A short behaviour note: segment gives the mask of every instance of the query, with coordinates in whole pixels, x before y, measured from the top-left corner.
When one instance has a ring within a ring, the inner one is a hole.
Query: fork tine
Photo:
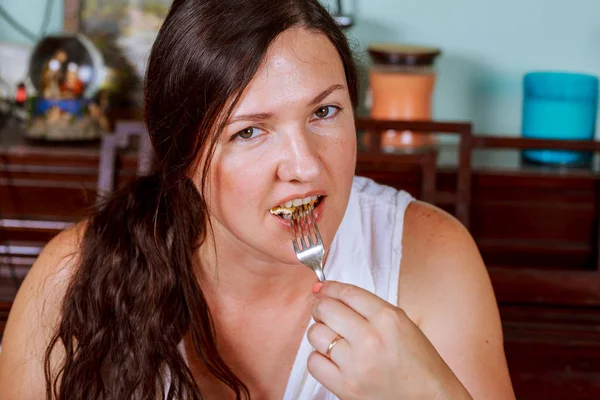
[[[313,212],[314,208],[310,208],[307,212],[306,218],[307,220],[307,225],[309,232],[308,232],[311,243],[312,244],[319,244],[318,238],[318,234],[316,231],[317,228],[313,214]]]
[[[294,224],[295,229],[294,230],[294,234],[297,242],[300,247],[301,245],[300,239],[302,235],[301,226],[300,219],[299,221],[298,215],[294,214],[293,216],[292,214],[292,220]]]
[[[308,244],[307,239],[311,236],[308,234],[308,230],[306,216],[304,211],[301,211],[301,216],[300,214],[301,221],[301,225],[300,223],[301,229],[301,238],[303,246],[303,249],[306,249],[310,247]]]
[[[314,241],[313,241],[309,225],[309,219],[308,214],[306,210],[301,210],[300,215],[302,219],[302,235],[303,239],[307,240],[311,248],[314,244]]]
[[[317,244],[321,244],[323,243],[322,240],[320,233],[317,226],[313,212],[312,211],[314,210],[311,210],[310,215],[311,221],[314,228],[315,233],[317,241]]]
[[[297,241],[298,237],[297,228],[296,224],[295,224],[293,216],[290,218],[291,226],[294,236],[294,237],[292,240],[294,250],[296,253],[299,252],[298,244]]]
[[[303,250],[307,248],[307,247],[306,243],[304,239],[304,235],[302,223],[303,221],[300,212],[299,212],[293,217],[295,220],[295,224],[297,228],[295,232],[295,236],[299,246],[301,250]]]
[[[309,243],[311,247],[315,245],[315,241],[314,241],[310,231],[310,229],[308,229],[308,233],[307,235]],[[308,228],[308,223],[307,226]]]

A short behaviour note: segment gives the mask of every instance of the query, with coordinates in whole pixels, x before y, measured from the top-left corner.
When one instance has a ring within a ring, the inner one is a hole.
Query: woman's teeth
[[[293,205],[293,207],[297,207],[301,205],[314,203],[317,200],[318,196],[310,196],[303,199],[295,199],[291,201],[289,201],[283,205],[278,206],[280,207],[291,208]]]
[[[306,206],[312,208],[319,198],[321,196],[310,196],[303,199],[295,199],[279,206],[271,209],[270,212],[272,214],[277,215],[285,219],[290,219],[297,207]]]

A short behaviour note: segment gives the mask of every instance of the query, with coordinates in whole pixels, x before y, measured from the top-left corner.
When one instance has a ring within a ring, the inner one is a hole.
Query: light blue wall
[[[526,71],[540,69],[577,71],[600,75],[600,0],[354,0],[344,0],[344,5],[356,14],[356,26],[349,31],[349,36],[356,40],[358,48],[363,50],[372,42],[402,42],[438,46],[442,48],[443,54],[437,65],[439,74],[434,101],[434,117],[438,119],[453,119],[472,120],[478,132],[517,134],[520,130],[521,108],[521,78]],[[31,30],[37,33],[42,20],[45,0],[0,0],[0,4],[17,19]],[[0,21],[0,41],[27,43],[26,39]],[[62,23],[62,0],[55,0],[49,31],[60,31]],[[333,0],[322,0],[332,4]]]
[[[379,41],[404,42],[442,47],[443,54],[438,63],[439,78],[434,100],[434,117],[440,119],[472,119],[478,132],[519,134],[520,130],[522,93],[521,80],[524,73],[530,70],[563,70],[584,72],[600,75],[600,0],[361,0],[344,0],[344,5],[356,13],[356,26],[349,31],[349,35],[357,40],[363,50],[370,43]]]
[[[53,1],[53,5],[48,28],[48,33],[56,32],[62,30],[63,12],[63,0],[0,0],[0,5],[15,19],[22,25],[24,25],[28,30],[37,35],[40,31],[43,19],[46,1]],[[0,17],[0,42],[5,42],[19,44],[32,44],[29,39],[13,29],[5,20]]]

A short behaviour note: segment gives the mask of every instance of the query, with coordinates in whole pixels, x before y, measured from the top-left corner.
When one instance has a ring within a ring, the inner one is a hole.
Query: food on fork
[[[321,198],[321,196],[310,196],[303,199],[296,199],[289,201],[286,203],[273,208],[270,211],[271,214],[276,215],[282,218],[286,219],[290,219],[295,212],[302,210],[306,210],[314,208]]]

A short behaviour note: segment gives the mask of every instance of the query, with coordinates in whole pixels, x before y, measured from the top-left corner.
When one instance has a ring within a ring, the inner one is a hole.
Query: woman
[[[90,220],[58,235],[41,254],[21,288],[9,318],[0,365],[0,386],[9,399],[51,398],[70,399],[242,398],[269,399],[413,399],[514,398],[504,357],[498,312],[486,270],[468,233],[450,216],[403,193],[354,176],[356,145],[353,110],[357,102],[357,74],[345,37],[317,0],[175,0],[153,47],[147,72],[145,119],[156,153],[155,172],[119,191]],[[314,272],[299,263],[292,248],[290,224],[269,211],[291,200],[319,196],[316,216],[326,249],[325,273],[330,281],[318,284]]]

